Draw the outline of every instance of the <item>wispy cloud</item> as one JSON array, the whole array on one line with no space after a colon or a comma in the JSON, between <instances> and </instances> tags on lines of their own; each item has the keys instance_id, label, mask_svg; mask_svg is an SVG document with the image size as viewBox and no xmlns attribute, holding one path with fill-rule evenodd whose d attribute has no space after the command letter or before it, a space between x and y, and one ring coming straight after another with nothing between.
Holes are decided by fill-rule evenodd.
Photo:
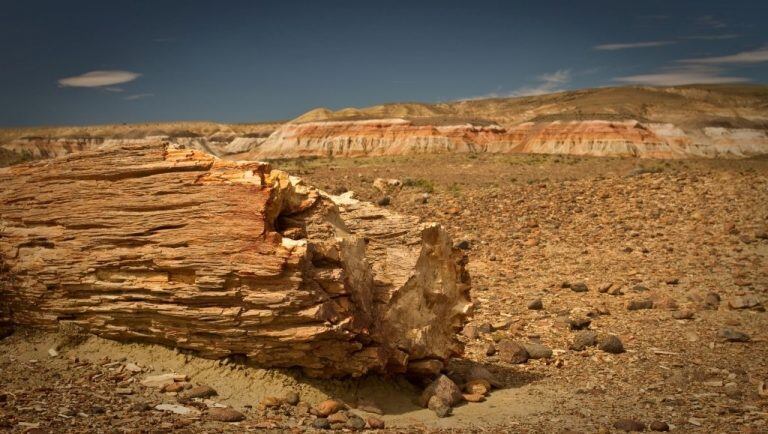
<instances>
[{"instance_id":1,"label":"wispy cloud","mask_svg":"<svg viewBox=\"0 0 768 434\"><path fill-rule=\"evenodd\" d=\"M643 48L664 46L669 45L676 44L676 41L663 40L661 41L648 41L644 42L624 43L619 43L603 44L592 47L596 50L611 51L629 49Z\"/></svg>"},{"instance_id":2,"label":"wispy cloud","mask_svg":"<svg viewBox=\"0 0 768 434\"><path fill-rule=\"evenodd\" d=\"M729 83L746 82L751 81L747 78L743 77L721 75L724 73L722 68L704 65L689 65L683 66L662 68L658 71L653 73L619 77L613 79L613 81L630 84L640 84L658 86L672 86L690 84L710 84Z\"/></svg>"},{"instance_id":3,"label":"wispy cloud","mask_svg":"<svg viewBox=\"0 0 768 434\"><path fill-rule=\"evenodd\" d=\"M135 94L129 95L124 97L125 100L137 100L152 97L155 95L152 93L142 93L140 94Z\"/></svg>"},{"instance_id":4,"label":"wispy cloud","mask_svg":"<svg viewBox=\"0 0 768 434\"><path fill-rule=\"evenodd\" d=\"M724 28L728 26L725 22L718 19L711 15L703 15L705 16L700 16L696 18L696 23L701 26L706 27L717 29L720 28Z\"/></svg>"},{"instance_id":5,"label":"wispy cloud","mask_svg":"<svg viewBox=\"0 0 768 434\"><path fill-rule=\"evenodd\" d=\"M562 87L571 81L571 69L562 69L551 73L547 73L537 76L535 80L540 83L535 86L525 86L511 91L503 92L500 86L496 91L473 97L459 99L462 101L495 98L504 98L522 96L530 96L558 92L564 90Z\"/></svg>"},{"instance_id":6,"label":"wispy cloud","mask_svg":"<svg viewBox=\"0 0 768 434\"><path fill-rule=\"evenodd\" d=\"M126 83L137 79L141 74L128 71L114 70L103 71L102 69L96 71L92 71L76 76L64 78L58 80L59 85L63 87L84 87L91 88L96 87L111 86L117 84Z\"/></svg>"},{"instance_id":7,"label":"wispy cloud","mask_svg":"<svg viewBox=\"0 0 768 434\"><path fill-rule=\"evenodd\" d=\"M104 90L108 92L119 93L124 92L124 89L123 89L119 87L105 87Z\"/></svg>"},{"instance_id":8,"label":"wispy cloud","mask_svg":"<svg viewBox=\"0 0 768 434\"><path fill-rule=\"evenodd\" d=\"M693 40L723 40L734 39L742 36L739 34L720 34L718 35L695 35L684 37L684 39Z\"/></svg>"},{"instance_id":9,"label":"wispy cloud","mask_svg":"<svg viewBox=\"0 0 768 434\"><path fill-rule=\"evenodd\" d=\"M711 65L724 64L747 64L768 62L768 46L762 48L750 51L746 51L730 55L710 57L685 59L679 61L680 63L695 64L707 64Z\"/></svg>"},{"instance_id":10,"label":"wispy cloud","mask_svg":"<svg viewBox=\"0 0 768 434\"><path fill-rule=\"evenodd\" d=\"M571 73L570 69L563 69L552 73L543 74L537 77L537 79L540 83L536 86L524 87L519 88L509 93L508 96L528 96L546 94L561 91L563 86L571 81Z\"/></svg>"}]
</instances>

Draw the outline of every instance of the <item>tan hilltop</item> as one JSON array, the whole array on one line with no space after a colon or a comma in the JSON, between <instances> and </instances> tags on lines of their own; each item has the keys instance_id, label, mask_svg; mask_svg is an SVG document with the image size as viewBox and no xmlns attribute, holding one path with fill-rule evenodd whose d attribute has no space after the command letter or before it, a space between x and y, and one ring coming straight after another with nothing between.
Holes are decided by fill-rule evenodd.
<instances>
[{"instance_id":1,"label":"tan hilltop","mask_svg":"<svg viewBox=\"0 0 768 434\"><path fill-rule=\"evenodd\" d=\"M456 152L533 153L638 157L642 158L741 157L768 154L768 85L691 85L674 87L622 87L587 89L524 97L477 99L432 104L420 103L393 103L358 109L350 108L334 111L324 108L314 109L290 121L247 124L227 124L208 122L186 122L78 127L0 129L0 159L8 161L56 156L101 146L160 138L229 159L262 159L307 156L353 156Z\"/></svg>"}]
</instances>

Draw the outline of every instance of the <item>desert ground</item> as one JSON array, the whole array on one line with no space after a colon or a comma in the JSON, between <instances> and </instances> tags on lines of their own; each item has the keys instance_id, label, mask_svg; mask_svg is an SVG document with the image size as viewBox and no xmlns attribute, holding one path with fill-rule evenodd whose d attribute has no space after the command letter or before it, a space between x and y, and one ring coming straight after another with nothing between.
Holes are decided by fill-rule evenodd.
<instances>
[{"instance_id":1,"label":"desert ground","mask_svg":"<svg viewBox=\"0 0 768 434\"><path fill-rule=\"evenodd\" d=\"M460 338L466 345L465 353L448 367L448 377L457 378L470 366L485 366L500 382L482 402L461 404L446 418L415 404L423 384L400 378L369 377L344 380L311 380L291 370L263 370L231 360L207 360L160 346L118 343L64 329L55 334L20 328L0 342L0 429L15 432L300 432L319 429L312 407L328 398L340 399L351 408L334 418L332 428L355 429L355 415L390 432L614 432L655 429L676 432L768 432L768 321L764 308L768 291L768 159L718 160L650 160L542 155L451 154L394 157L274 160L272 165L336 195L350 190L362 199L444 225L469 256L474 311ZM171 372L184 376L178 387L161 389L147 385L146 378ZM525 344L529 360L515 359L508 348ZM227 412L210 410L220 405L232 407L244 420Z\"/></svg>"}]
</instances>

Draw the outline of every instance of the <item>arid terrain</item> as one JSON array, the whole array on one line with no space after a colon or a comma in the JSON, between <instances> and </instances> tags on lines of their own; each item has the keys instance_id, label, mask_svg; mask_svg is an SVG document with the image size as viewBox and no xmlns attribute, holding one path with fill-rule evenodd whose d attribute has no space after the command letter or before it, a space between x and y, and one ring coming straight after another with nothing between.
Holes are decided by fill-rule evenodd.
<instances>
[{"instance_id":1,"label":"arid terrain","mask_svg":"<svg viewBox=\"0 0 768 434\"><path fill-rule=\"evenodd\" d=\"M351 408L333 419L333 428L355 429L358 420L395 432L613 432L670 428L671 432L760 433L768 431L768 319L764 308L768 300L768 158L648 160L531 154L452 153L356 158L312 158L273 160L272 164L334 195L353 190L357 197L400 212L443 224L468 256L475 308L460 338L466 345L465 354L448 366L447 374L461 385L469 367L486 367L500 383L481 402L460 404L448 418L416 405L422 384L376 376L343 380L312 380L292 370L265 370L239 364L237 360L206 360L160 346L118 343L66 330L50 333L22 328L0 342L0 428L16 432L244 432L315 430L318 425L315 405L327 398L340 399ZM164 390L144 380L149 376L171 373L181 374Z\"/></svg>"},{"instance_id":2,"label":"arid terrain","mask_svg":"<svg viewBox=\"0 0 768 434\"><path fill-rule=\"evenodd\" d=\"M228 159L258 159L309 156L387 156L423 154L484 153L524 153L678 159L685 158L737 158L768 154L768 87L761 85L691 85L672 87L631 86L575 90L536 96L476 99L438 103L390 103L360 109L350 108L335 111L318 107L292 120L246 124L228 124L209 122L181 122L73 127L44 127L0 129L0 164L63 155L76 151L161 138Z\"/></svg>"}]
</instances>

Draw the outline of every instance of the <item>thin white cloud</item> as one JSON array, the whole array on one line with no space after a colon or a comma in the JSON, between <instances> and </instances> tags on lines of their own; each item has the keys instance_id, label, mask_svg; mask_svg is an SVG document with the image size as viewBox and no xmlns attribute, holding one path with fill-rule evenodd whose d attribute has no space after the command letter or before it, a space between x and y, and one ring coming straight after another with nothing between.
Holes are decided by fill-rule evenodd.
<instances>
[{"instance_id":1,"label":"thin white cloud","mask_svg":"<svg viewBox=\"0 0 768 434\"><path fill-rule=\"evenodd\" d=\"M64 78L58 80L59 85L63 87L86 87L90 88L108 86L129 82L137 79L141 74L128 71L114 70L99 70L97 71L92 71L76 76Z\"/></svg>"},{"instance_id":2,"label":"thin white cloud","mask_svg":"<svg viewBox=\"0 0 768 434\"><path fill-rule=\"evenodd\" d=\"M135 100L147 98L152 97L155 95L151 93L142 93L140 94L135 94L124 97L125 100Z\"/></svg>"},{"instance_id":3,"label":"thin white cloud","mask_svg":"<svg viewBox=\"0 0 768 434\"><path fill-rule=\"evenodd\" d=\"M105 87L104 90L108 92L118 93L123 92L125 90L119 87Z\"/></svg>"},{"instance_id":4,"label":"thin white cloud","mask_svg":"<svg viewBox=\"0 0 768 434\"><path fill-rule=\"evenodd\" d=\"M720 28L724 28L728 25L724 22L715 18L714 16L710 15L704 15L706 16L701 16L696 19L697 24L704 27L715 28L715 29Z\"/></svg>"},{"instance_id":5,"label":"thin white cloud","mask_svg":"<svg viewBox=\"0 0 768 434\"><path fill-rule=\"evenodd\" d=\"M542 74L536 77L536 80L540 82L538 85L522 87L512 91L506 92L501 92L500 88L493 92L473 97L459 99L459 101L464 101L494 98L504 98L522 96L528 96L539 95L563 91L562 86L571 81L571 69L563 69L555 72Z\"/></svg>"},{"instance_id":6,"label":"thin white cloud","mask_svg":"<svg viewBox=\"0 0 768 434\"><path fill-rule=\"evenodd\" d=\"M553 73L543 74L537 77L540 82L538 85L530 87L521 87L511 92L506 96L526 96L539 95L562 91L562 86L570 82L571 80L571 73L570 69L565 69L563 70L559 70Z\"/></svg>"},{"instance_id":7,"label":"thin white cloud","mask_svg":"<svg viewBox=\"0 0 768 434\"><path fill-rule=\"evenodd\" d=\"M718 35L695 35L684 37L684 39L693 40L723 40L734 39L742 36L739 34L720 34Z\"/></svg>"},{"instance_id":8,"label":"thin white cloud","mask_svg":"<svg viewBox=\"0 0 768 434\"><path fill-rule=\"evenodd\" d=\"M697 64L707 64L711 65L726 64L746 64L768 62L768 46L756 50L746 51L731 55L720 56L700 58L684 59L679 61L680 63Z\"/></svg>"},{"instance_id":9,"label":"thin white cloud","mask_svg":"<svg viewBox=\"0 0 768 434\"><path fill-rule=\"evenodd\" d=\"M665 68L655 73L644 74L614 78L613 81L630 84L638 84L658 86L673 86L689 84L713 84L747 82L751 80L747 78L743 77L720 75L724 72L721 68L702 65L691 65L671 68Z\"/></svg>"},{"instance_id":10,"label":"thin white cloud","mask_svg":"<svg viewBox=\"0 0 768 434\"><path fill-rule=\"evenodd\" d=\"M663 40L661 41L652 41L629 43L619 43L603 44L592 47L596 50L607 51L611 51L629 49L643 48L663 46L675 44L678 42L674 41Z\"/></svg>"}]
</instances>

